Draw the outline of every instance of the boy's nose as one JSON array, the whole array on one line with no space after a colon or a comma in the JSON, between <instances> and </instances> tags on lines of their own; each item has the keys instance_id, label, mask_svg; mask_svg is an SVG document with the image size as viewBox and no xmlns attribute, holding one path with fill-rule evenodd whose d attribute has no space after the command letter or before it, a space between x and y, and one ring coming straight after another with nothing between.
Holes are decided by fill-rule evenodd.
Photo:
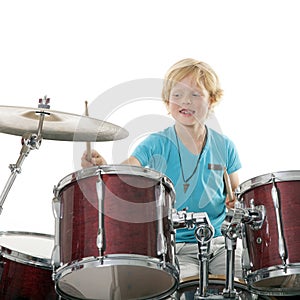
<instances>
[{"instance_id":1,"label":"boy's nose","mask_svg":"<svg viewBox=\"0 0 300 300\"><path fill-rule=\"evenodd\" d=\"M183 103L187 104L191 104L192 103L191 99L189 95L186 95L183 99Z\"/></svg>"}]
</instances>

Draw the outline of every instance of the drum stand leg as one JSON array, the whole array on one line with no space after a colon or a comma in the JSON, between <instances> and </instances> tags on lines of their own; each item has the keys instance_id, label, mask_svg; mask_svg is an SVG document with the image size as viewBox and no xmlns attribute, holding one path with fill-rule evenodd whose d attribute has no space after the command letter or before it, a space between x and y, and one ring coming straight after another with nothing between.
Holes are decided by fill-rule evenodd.
<instances>
[{"instance_id":1,"label":"drum stand leg","mask_svg":"<svg viewBox=\"0 0 300 300\"><path fill-rule=\"evenodd\" d=\"M210 245L208 244L205 245L198 241L199 253L199 263L200 261L199 268L199 286L195 294L194 299L224 299L228 298L239 299L238 293L236 291L234 287L234 267L235 267L234 263L236 244L237 238L231 239L227 237L225 239L225 245L227 253L226 268L226 281L224 290L222 295L215 295L207 293L208 283L208 271L209 259L208 261L209 256L208 254Z\"/></svg>"},{"instance_id":2,"label":"drum stand leg","mask_svg":"<svg viewBox=\"0 0 300 300\"><path fill-rule=\"evenodd\" d=\"M238 299L240 298L238 294L234 288L234 279L235 257L235 253L237 241L237 237L242 237L243 230L242 230L245 223L251 224L254 228L260 228L260 227L264 221L265 215L265 210L264 206L255 206L253 202L250 208L242 208L236 205L235 209L230 209L227 213L224 221L221 228L221 231L225 239L226 255L226 280L225 287L223 291L223 298L234 298Z\"/></svg>"},{"instance_id":3,"label":"drum stand leg","mask_svg":"<svg viewBox=\"0 0 300 300\"><path fill-rule=\"evenodd\" d=\"M190 212L185 211L187 210L178 211L174 210L172 215L173 225L175 229L185 228L194 229L195 227L194 233L198 242L198 247L199 251L198 255L199 263L199 286L196 291L194 295L194 299L204 299L208 298L207 294L208 284L208 272L209 256L210 242L214 235L214 229L209 220L207 213L203 212L196 213Z\"/></svg>"},{"instance_id":4,"label":"drum stand leg","mask_svg":"<svg viewBox=\"0 0 300 300\"><path fill-rule=\"evenodd\" d=\"M236 248L237 238L231 239L230 238L226 236L225 238L226 256L226 278L225 287L223 291L223 294L224 298L236 298L237 294L236 290L234 288L234 278L235 258L235 252Z\"/></svg>"},{"instance_id":5,"label":"drum stand leg","mask_svg":"<svg viewBox=\"0 0 300 300\"><path fill-rule=\"evenodd\" d=\"M204 245L199 242L198 241L199 254L198 252L199 266L199 286L196 291L194 299L204 299L207 297L208 279L208 275L209 255L208 256L209 248L209 244Z\"/></svg>"},{"instance_id":6,"label":"drum stand leg","mask_svg":"<svg viewBox=\"0 0 300 300\"><path fill-rule=\"evenodd\" d=\"M17 176L17 175L21 173L21 167L26 157L27 157L31 150L38 149L41 144L42 138L42 130L45 114L48 114L42 108L50 108L49 104L49 99L45 97L46 98L40 100L38 107L42 109L41 111L37 111L40 115L39 123L38 127L37 134L25 133L22 137L22 146L19 157L16 164L10 164L9 169L10 167L11 173L3 190L0 196L0 215L3 209L3 205L8 194Z\"/></svg>"},{"instance_id":7,"label":"drum stand leg","mask_svg":"<svg viewBox=\"0 0 300 300\"><path fill-rule=\"evenodd\" d=\"M199 264L199 286L195 292L194 299L206 299L212 297L207 294L208 284L208 274L209 260L209 256L210 242L214 235L214 231L209 221L205 219L205 222L201 223L197 223L196 222L197 226L195 230L195 235L197 239L199 252L198 254Z\"/></svg>"},{"instance_id":8,"label":"drum stand leg","mask_svg":"<svg viewBox=\"0 0 300 300\"><path fill-rule=\"evenodd\" d=\"M226 274L225 287L223 290L223 298L231 298L238 299L240 298L237 292L234 287L234 281L235 259L235 252L237 243L237 239L241 233L241 221L244 216L244 212L242 209L241 211L237 209L238 210L229 210L226 215L226 217L221 227L221 231L225 239L226 257Z\"/></svg>"}]
</instances>

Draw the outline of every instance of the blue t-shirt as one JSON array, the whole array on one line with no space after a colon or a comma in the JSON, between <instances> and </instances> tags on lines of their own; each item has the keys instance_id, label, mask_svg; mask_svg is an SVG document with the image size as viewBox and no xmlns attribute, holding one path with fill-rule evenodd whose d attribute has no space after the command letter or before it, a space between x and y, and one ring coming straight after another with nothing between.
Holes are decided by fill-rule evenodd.
<instances>
[{"instance_id":1,"label":"blue t-shirt","mask_svg":"<svg viewBox=\"0 0 300 300\"><path fill-rule=\"evenodd\" d=\"M177 148L176 135L174 126L167 128L163 131L151 134L139 144L132 154L140 162L143 167L148 167L166 175L173 183L176 194L175 207L178 212L186 208L188 212L206 212L211 223L215 230L215 236L221 236L221 226L226 215L226 208L225 204L226 192L223 179L224 169L225 166L229 175L241 168L240 160L235 146L229 138L217 132L210 128L207 128L207 139L197 169L195 173L188 182L190 185L184 193L184 182L182 175L180 164L179 152ZM197 163L199 156L190 152L178 138L184 178L188 179L193 172ZM184 228L176 230L176 242L187 242L193 243L197 241L194 235L194 230Z\"/></svg>"}]
</instances>

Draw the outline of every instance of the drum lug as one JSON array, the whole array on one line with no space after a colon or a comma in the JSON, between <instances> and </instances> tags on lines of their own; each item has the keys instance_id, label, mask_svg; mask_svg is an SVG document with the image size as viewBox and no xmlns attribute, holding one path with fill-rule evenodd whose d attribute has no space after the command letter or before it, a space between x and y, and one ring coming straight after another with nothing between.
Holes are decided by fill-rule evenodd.
<instances>
[{"instance_id":1,"label":"drum lug","mask_svg":"<svg viewBox=\"0 0 300 300\"><path fill-rule=\"evenodd\" d=\"M104 213L104 192L103 181L101 175L101 170L99 170L98 177L98 179L96 183L96 188L98 200L98 232L96 240L96 244L98 249L99 249L99 255L102 256L105 249L104 232L104 221L103 217Z\"/></svg>"},{"instance_id":2,"label":"drum lug","mask_svg":"<svg viewBox=\"0 0 300 300\"><path fill-rule=\"evenodd\" d=\"M52 208L55 219L60 219L61 217L61 203L59 197L57 195L58 191L55 187L54 189L54 197L52 201Z\"/></svg>"},{"instance_id":3,"label":"drum lug","mask_svg":"<svg viewBox=\"0 0 300 300\"><path fill-rule=\"evenodd\" d=\"M157 210L157 221L158 219L157 228L158 233L157 236L157 253L159 256L161 255L165 256L167 247L166 246L166 239L164 235L163 228L163 208L165 204L166 199L165 198L165 188L161 181L160 180L160 184L156 186L156 190L155 191L158 197Z\"/></svg>"},{"instance_id":4,"label":"drum lug","mask_svg":"<svg viewBox=\"0 0 300 300\"><path fill-rule=\"evenodd\" d=\"M51 260L51 264L53 267L55 269L61 266L62 264L60 260L60 245L55 245L52 252Z\"/></svg>"},{"instance_id":5,"label":"drum lug","mask_svg":"<svg viewBox=\"0 0 300 300\"><path fill-rule=\"evenodd\" d=\"M52 201L52 208L55 219L55 227L54 244L53 251L52 249L51 263L54 269L60 266L61 265L60 252L60 219L62 218L61 209L61 203L60 199L58 195L59 191L55 186L54 188L54 197Z\"/></svg>"},{"instance_id":6,"label":"drum lug","mask_svg":"<svg viewBox=\"0 0 300 300\"><path fill-rule=\"evenodd\" d=\"M279 196L276 185L275 184L275 177L276 176L272 175L272 181L271 196L273 201L276 217L277 226L278 238L278 249L280 257L284 266L286 266L287 257L285 240L283 230L281 216L281 210L280 205Z\"/></svg>"}]
</instances>

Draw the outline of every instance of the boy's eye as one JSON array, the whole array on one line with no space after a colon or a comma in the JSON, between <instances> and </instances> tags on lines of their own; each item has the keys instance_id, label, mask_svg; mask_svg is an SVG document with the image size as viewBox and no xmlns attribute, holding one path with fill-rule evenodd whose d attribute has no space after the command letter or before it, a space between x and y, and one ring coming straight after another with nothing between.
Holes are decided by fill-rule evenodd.
<instances>
[{"instance_id":1,"label":"boy's eye","mask_svg":"<svg viewBox=\"0 0 300 300\"><path fill-rule=\"evenodd\" d=\"M173 93L172 96L177 98L180 97L180 93Z\"/></svg>"}]
</instances>

